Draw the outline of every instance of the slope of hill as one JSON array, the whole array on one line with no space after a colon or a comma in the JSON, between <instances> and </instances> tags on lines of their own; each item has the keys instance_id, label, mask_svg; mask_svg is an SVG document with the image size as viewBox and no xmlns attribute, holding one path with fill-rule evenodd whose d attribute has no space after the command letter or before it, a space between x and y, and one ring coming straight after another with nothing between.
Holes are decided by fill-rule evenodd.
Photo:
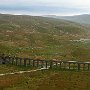
<instances>
[{"instance_id":1,"label":"slope of hill","mask_svg":"<svg viewBox=\"0 0 90 90\"><path fill-rule=\"evenodd\" d=\"M89 38L90 33L88 28L82 25L72 22L67 21L65 20L61 20L50 18L36 16L18 15L8 15L0 14L0 53L3 53L13 55L21 56L25 57L29 57L30 56L34 58L49 59L74 59L85 59L89 60L90 54L89 46L90 42L86 43L80 42L79 43L72 40L78 40L82 38ZM79 49L80 50L84 50L84 52L82 51L80 55ZM83 57L83 54L87 55ZM88 49L89 51L86 50ZM84 58L85 57L87 58Z\"/></svg>"},{"instance_id":2,"label":"slope of hill","mask_svg":"<svg viewBox=\"0 0 90 90\"><path fill-rule=\"evenodd\" d=\"M84 24L90 24L90 15L89 14L85 14L83 15L79 15L73 16L61 17L63 19L72 21Z\"/></svg>"},{"instance_id":3,"label":"slope of hill","mask_svg":"<svg viewBox=\"0 0 90 90\"><path fill-rule=\"evenodd\" d=\"M84 14L82 15L69 16L57 16L53 15L55 16L52 15L48 16L50 15L46 15L46 17L50 17L55 18L67 20L79 23L84 24L90 24L90 14Z\"/></svg>"}]
</instances>

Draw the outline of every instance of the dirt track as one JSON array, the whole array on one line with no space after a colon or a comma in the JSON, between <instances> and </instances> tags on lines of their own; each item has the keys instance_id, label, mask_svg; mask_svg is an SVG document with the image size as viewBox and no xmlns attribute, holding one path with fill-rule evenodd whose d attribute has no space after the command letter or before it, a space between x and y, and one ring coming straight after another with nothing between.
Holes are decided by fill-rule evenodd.
<instances>
[{"instance_id":1,"label":"dirt track","mask_svg":"<svg viewBox=\"0 0 90 90\"><path fill-rule=\"evenodd\" d=\"M16 74L20 74L30 72L34 72L43 70L47 70L49 68L42 68L40 69L33 70L27 71L21 71L9 73L0 74L0 76L11 75Z\"/></svg>"}]
</instances>

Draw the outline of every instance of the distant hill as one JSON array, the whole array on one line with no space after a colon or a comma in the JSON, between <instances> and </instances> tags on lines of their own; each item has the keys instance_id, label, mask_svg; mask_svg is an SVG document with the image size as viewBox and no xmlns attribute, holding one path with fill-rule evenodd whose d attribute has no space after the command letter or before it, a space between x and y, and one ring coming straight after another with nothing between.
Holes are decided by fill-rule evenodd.
<instances>
[{"instance_id":1,"label":"distant hill","mask_svg":"<svg viewBox=\"0 0 90 90\"><path fill-rule=\"evenodd\" d=\"M50 15L46 15L46 17L50 17L54 18L63 19L75 22L85 24L90 24L90 14L84 14L82 15L69 16L60 16Z\"/></svg>"},{"instance_id":2,"label":"distant hill","mask_svg":"<svg viewBox=\"0 0 90 90\"><path fill-rule=\"evenodd\" d=\"M89 52L89 44L88 46L86 42L86 44L82 44L82 42L78 43L79 42L73 42L73 40L78 40L82 38L89 38L90 34L89 27L87 28L86 26L73 22L65 20L60 19L56 19L52 18L35 16L21 15L16 15L0 14L0 53L3 53L7 54L20 56L25 57L32 56L33 58L52 59L56 58L57 59L66 59L79 58L78 55L80 56L80 59L82 59L82 56L84 56L84 58L88 60L90 55ZM82 52L79 54L77 53L81 50L85 51L83 52ZM83 54L85 52L87 54L83 55ZM87 53L87 49L88 47L88 51Z\"/></svg>"}]
</instances>

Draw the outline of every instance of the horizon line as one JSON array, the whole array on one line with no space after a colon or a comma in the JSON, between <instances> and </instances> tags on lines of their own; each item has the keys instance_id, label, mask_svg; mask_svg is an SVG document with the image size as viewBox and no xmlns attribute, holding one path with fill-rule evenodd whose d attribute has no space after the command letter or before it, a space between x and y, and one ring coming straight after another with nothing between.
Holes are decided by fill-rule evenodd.
<instances>
[{"instance_id":1,"label":"horizon line","mask_svg":"<svg viewBox=\"0 0 90 90\"><path fill-rule=\"evenodd\" d=\"M52 14L40 14L42 15L36 14L38 15L32 14L27 14L15 13L1 13L0 11L0 14L13 15L21 15L26 16L24 15L29 16L72 16L85 15L89 15L89 13L79 14L66 15L62 15Z\"/></svg>"}]
</instances>

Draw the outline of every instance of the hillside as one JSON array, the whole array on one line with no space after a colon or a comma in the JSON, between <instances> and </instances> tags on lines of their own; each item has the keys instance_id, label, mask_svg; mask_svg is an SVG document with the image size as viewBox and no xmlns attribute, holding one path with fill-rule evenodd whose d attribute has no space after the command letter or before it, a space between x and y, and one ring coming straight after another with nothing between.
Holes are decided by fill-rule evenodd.
<instances>
[{"instance_id":1,"label":"hillside","mask_svg":"<svg viewBox=\"0 0 90 90\"><path fill-rule=\"evenodd\" d=\"M41 17L37 16L17 15L12 15L0 14L0 53L10 54L11 55L15 55L19 56L36 58L45 59L61 59L66 60L70 59L89 60L90 58L90 43L89 41L86 43L74 41L74 40L78 40L82 38L87 38L88 40L90 35L89 26L88 28L83 25L82 25L72 22L64 20L60 20L52 18ZM82 52L79 52L80 51Z\"/></svg>"},{"instance_id":2,"label":"hillside","mask_svg":"<svg viewBox=\"0 0 90 90\"><path fill-rule=\"evenodd\" d=\"M79 23L84 24L90 24L90 15L88 14L84 14L80 15L70 16L59 16L49 15L51 16L47 15L46 16L46 17L50 17L54 18L67 20Z\"/></svg>"}]
</instances>

